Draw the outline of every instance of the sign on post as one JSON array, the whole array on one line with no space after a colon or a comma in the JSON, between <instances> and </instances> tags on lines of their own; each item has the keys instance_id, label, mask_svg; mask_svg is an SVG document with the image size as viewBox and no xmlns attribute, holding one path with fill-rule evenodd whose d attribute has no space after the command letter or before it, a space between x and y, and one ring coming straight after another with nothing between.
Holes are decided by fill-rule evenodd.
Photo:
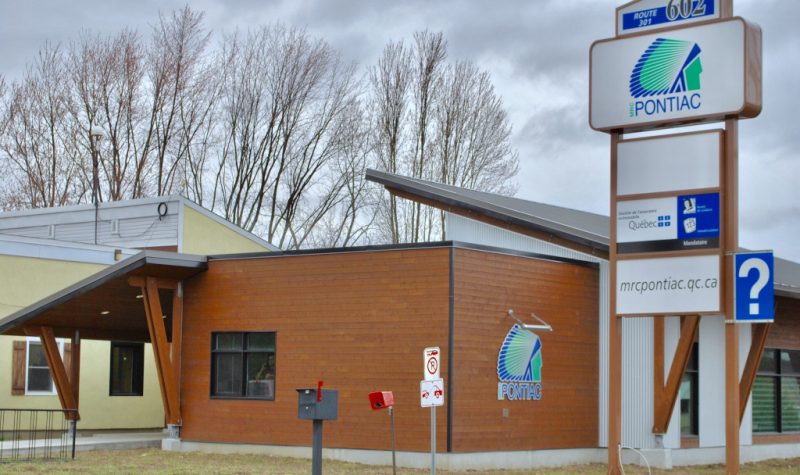
<instances>
[{"instance_id":1,"label":"sign on post","mask_svg":"<svg viewBox=\"0 0 800 475\"><path fill-rule=\"evenodd\" d=\"M436 379L434 380L424 380L420 382L420 387L421 407L431 407L444 405L444 388L443 379Z\"/></svg>"},{"instance_id":2,"label":"sign on post","mask_svg":"<svg viewBox=\"0 0 800 475\"><path fill-rule=\"evenodd\" d=\"M590 126L598 131L625 130L641 130L684 122L697 122L722 119L733 116L745 118L757 116L761 110L761 30L740 18L731 18L700 25L645 35L596 41L590 49Z\"/></svg>"},{"instance_id":3,"label":"sign on post","mask_svg":"<svg viewBox=\"0 0 800 475\"><path fill-rule=\"evenodd\" d=\"M617 9L617 35L619 36L673 26L689 24L695 22L719 18L719 0L638 0Z\"/></svg>"},{"instance_id":4,"label":"sign on post","mask_svg":"<svg viewBox=\"0 0 800 475\"><path fill-rule=\"evenodd\" d=\"M617 205L617 253L675 251L697 249L718 248L720 232L720 200L719 193L705 193L644 200L619 201Z\"/></svg>"},{"instance_id":5,"label":"sign on post","mask_svg":"<svg viewBox=\"0 0 800 475\"><path fill-rule=\"evenodd\" d=\"M714 255L625 260L617 260L617 279L616 298L618 315L678 315L720 312L720 255Z\"/></svg>"},{"instance_id":6,"label":"sign on post","mask_svg":"<svg viewBox=\"0 0 800 475\"><path fill-rule=\"evenodd\" d=\"M621 141L617 147L617 196L670 192L678 190L718 189L720 185L720 165L722 132L718 130L711 131L675 134Z\"/></svg>"},{"instance_id":7,"label":"sign on post","mask_svg":"<svg viewBox=\"0 0 800 475\"><path fill-rule=\"evenodd\" d=\"M440 347L429 347L424 349L423 353L424 377L425 381L438 380L440 377Z\"/></svg>"},{"instance_id":8,"label":"sign on post","mask_svg":"<svg viewBox=\"0 0 800 475\"><path fill-rule=\"evenodd\" d=\"M734 254L734 318L735 322L752 323L774 322L774 261L772 251L765 252L747 252Z\"/></svg>"}]
</instances>

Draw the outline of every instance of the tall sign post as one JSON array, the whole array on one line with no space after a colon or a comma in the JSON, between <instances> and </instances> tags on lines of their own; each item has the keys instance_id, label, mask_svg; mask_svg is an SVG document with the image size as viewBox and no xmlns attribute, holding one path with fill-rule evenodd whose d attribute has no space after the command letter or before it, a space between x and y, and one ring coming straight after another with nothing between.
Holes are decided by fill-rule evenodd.
<instances>
[{"instance_id":1,"label":"tall sign post","mask_svg":"<svg viewBox=\"0 0 800 475\"><path fill-rule=\"evenodd\" d=\"M423 350L423 369L424 378L420 383L420 397L421 407L430 407L431 411L431 474L435 475L436 471L436 407L444 405L444 382L440 375L440 357L441 352L439 347L428 347Z\"/></svg>"},{"instance_id":2,"label":"tall sign post","mask_svg":"<svg viewBox=\"0 0 800 475\"><path fill-rule=\"evenodd\" d=\"M725 315L726 407L726 463L728 473L739 473L739 429L741 420L737 328L734 322L734 271L746 276L751 288L761 286L762 255L740 270L735 269L733 254L738 250L738 118L753 118L761 112L761 32L759 27L732 15L732 0L635 0L616 9L616 37L593 42L590 53L590 127L610 134L611 182L610 276L608 473L621 473L622 317L654 316L655 371L654 418L653 433L665 434L700 315ZM665 316L688 316L666 384L663 372L663 320ZM645 138L628 139L624 134L703 123L724 122L724 130L666 134ZM750 278L752 268L760 275Z\"/></svg>"}]
</instances>

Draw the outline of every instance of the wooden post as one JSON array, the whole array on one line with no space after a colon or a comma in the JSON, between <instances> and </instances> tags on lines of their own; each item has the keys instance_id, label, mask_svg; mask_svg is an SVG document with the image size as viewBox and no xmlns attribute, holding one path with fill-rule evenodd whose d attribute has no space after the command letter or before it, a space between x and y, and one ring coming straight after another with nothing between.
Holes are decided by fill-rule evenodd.
<instances>
[{"instance_id":1,"label":"wooden post","mask_svg":"<svg viewBox=\"0 0 800 475\"><path fill-rule=\"evenodd\" d=\"M63 360L59 351L52 327L39 327L34 329L25 328L25 332L29 335L39 337L52 375L62 409L76 411L65 415L66 419L76 421L80 419L75 393L70 383ZM77 365L72 364L73 367Z\"/></svg>"},{"instance_id":2,"label":"wooden post","mask_svg":"<svg viewBox=\"0 0 800 475\"><path fill-rule=\"evenodd\" d=\"M742 375L740 383L740 422L744 415L748 400L750 396L757 372L763 353L771 323L763 323L759 324L752 324L751 345Z\"/></svg>"},{"instance_id":3,"label":"wooden post","mask_svg":"<svg viewBox=\"0 0 800 475\"><path fill-rule=\"evenodd\" d=\"M725 362L726 424L726 473L731 474L738 474L740 457L740 422L739 351L739 334L737 325L732 321L734 313L734 281L733 276L734 254L738 248L738 119L727 119L725 123L725 143L724 147L722 204L723 216L723 236L722 240L723 252L723 305L725 322Z\"/></svg>"},{"instance_id":4,"label":"wooden post","mask_svg":"<svg viewBox=\"0 0 800 475\"><path fill-rule=\"evenodd\" d=\"M176 288L173 292L172 315L172 333L171 358L177 393L180 395L181 361L182 343L182 328L183 306L183 285L179 281Z\"/></svg>"},{"instance_id":5,"label":"wooden post","mask_svg":"<svg viewBox=\"0 0 800 475\"><path fill-rule=\"evenodd\" d=\"M81 345L80 334L78 330L75 330L71 342L70 381L72 388L77 409L79 408L80 400L79 396L80 390L80 375Z\"/></svg>"},{"instance_id":6,"label":"wooden post","mask_svg":"<svg viewBox=\"0 0 800 475\"><path fill-rule=\"evenodd\" d=\"M142 289L144 299L147 323L152 347L154 352L159 383L168 424L173 425L180 425L181 418L177 388L173 365L170 359L170 350L167 342L165 326L162 317L163 313L158 292L158 279L149 277L146 280L146 287Z\"/></svg>"},{"instance_id":7,"label":"wooden post","mask_svg":"<svg viewBox=\"0 0 800 475\"><path fill-rule=\"evenodd\" d=\"M654 420L653 433L663 434L667 432L671 416L679 393L681 380L689 361L693 344L696 337L700 319L700 315L688 315L684 319L679 340L670 368L666 382L664 382L663 340L664 336L664 316L656 316L654 324L655 334L660 340L661 362L655 354L654 373L655 390L654 399ZM659 346L657 342L655 346Z\"/></svg>"},{"instance_id":8,"label":"wooden post","mask_svg":"<svg viewBox=\"0 0 800 475\"><path fill-rule=\"evenodd\" d=\"M610 135L611 159L611 189L609 265L609 368L608 397L608 473L616 475L621 473L620 448L621 444L622 378L622 319L616 315L616 265L617 261L616 238L616 224L615 220L616 212L617 176L617 148L621 134L613 131Z\"/></svg>"}]
</instances>

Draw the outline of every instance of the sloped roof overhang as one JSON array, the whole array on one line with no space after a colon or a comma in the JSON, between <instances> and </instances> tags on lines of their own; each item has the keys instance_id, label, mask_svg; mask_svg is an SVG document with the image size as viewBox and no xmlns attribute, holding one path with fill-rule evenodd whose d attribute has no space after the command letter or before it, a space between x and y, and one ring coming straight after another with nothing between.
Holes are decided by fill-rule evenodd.
<instances>
[{"instance_id":1,"label":"sloped roof overhang","mask_svg":"<svg viewBox=\"0 0 800 475\"><path fill-rule=\"evenodd\" d=\"M141 294L141 288L130 284L129 279L133 277L154 277L159 279L181 281L205 271L208 266L207 257L152 250L145 250L105 269L0 320L0 334L25 335L25 327L47 326L52 328L57 337L69 338L78 330L84 339L139 341L150 341ZM164 315L168 320L171 315ZM165 293L172 291L160 290Z\"/></svg>"}]
</instances>

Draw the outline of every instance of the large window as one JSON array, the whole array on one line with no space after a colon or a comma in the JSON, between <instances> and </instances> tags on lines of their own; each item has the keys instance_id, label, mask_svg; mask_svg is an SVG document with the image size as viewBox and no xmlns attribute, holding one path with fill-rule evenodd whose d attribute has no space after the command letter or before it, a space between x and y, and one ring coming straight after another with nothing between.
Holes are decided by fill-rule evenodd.
<instances>
[{"instance_id":1,"label":"large window","mask_svg":"<svg viewBox=\"0 0 800 475\"><path fill-rule=\"evenodd\" d=\"M800 351L795 350L765 349L762 357L753 389L753 432L795 432L800 431Z\"/></svg>"},{"instance_id":2,"label":"large window","mask_svg":"<svg viewBox=\"0 0 800 475\"><path fill-rule=\"evenodd\" d=\"M56 391L48 364L43 345L38 337L29 337L27 341L26 382L25 386L26 394L35 395L51 395L56 394ZM57 340L59 350L63 358L64 348L63 341Z\"/></svg>"},{"instance_id":3,"label":"large window","mask_svg":"<svg viewBox=\"0 0 800 475\"><path fill-rule=\"evenodd\" d=\"M275 332L226 332L212 334L211 389L211 396L221 398L274 399L275 385L275 374L276 336Z\"/></svg>"},{"instance_id":4,"label":"large window","mask_svg":"<svg viewBox=\"0 0 800 475\"><path fill-rule=\"evenodd\" d=\"M681 382L680 391L681 429L681 435L684 436L698 435L698 395L699 391L698 374L698 344L694 343L688 363Z\"/></svg>"},{"instance_id":5,"label":"large window","mask_svg":"<svg viewBox=\"0 0 800 475\"><path fill-rule=\"evenodd\" d=\"M143 388L144 348L143 343L132 343L112 342L111 345L109 394L112 396L143 396Z\"/></svg>"}]
</instances>

